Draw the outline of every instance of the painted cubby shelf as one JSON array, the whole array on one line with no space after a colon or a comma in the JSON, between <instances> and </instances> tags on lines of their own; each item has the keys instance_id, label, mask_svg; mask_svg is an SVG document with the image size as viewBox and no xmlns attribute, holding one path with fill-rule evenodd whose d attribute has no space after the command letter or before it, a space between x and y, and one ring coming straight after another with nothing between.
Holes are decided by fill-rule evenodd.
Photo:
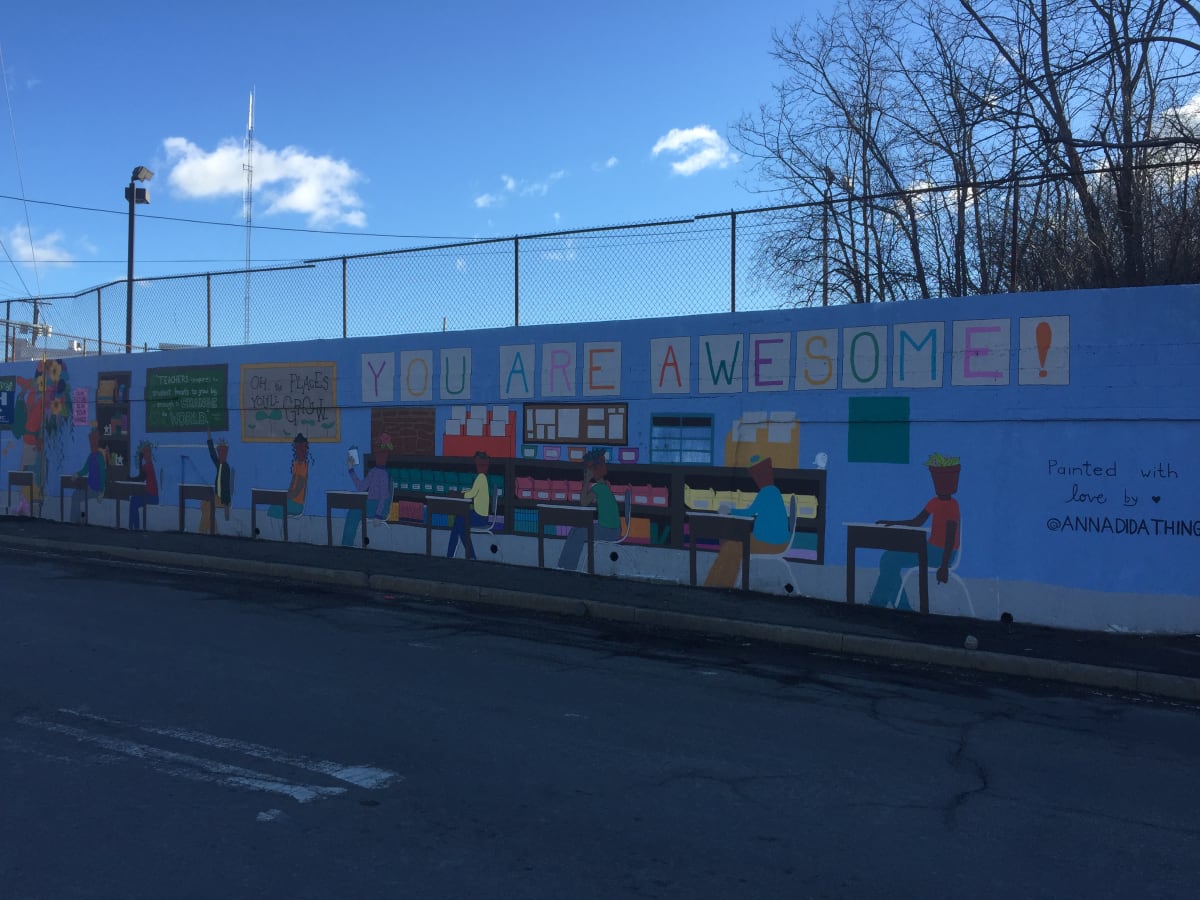
<instances>
[{"instance_id":1,"label":"painted cubby shelf","mask_svg":"<svg viewBox=\"0 0 1200 900\"><path fill-rule=\"evenodd\" d=\"M745 468L609 463L608 479L619 506L623 506L626 486L630 489L633 525L629 543L686 548L686 514L689 509L708 510L727 497L744 506L757 488ZM497 510L501 523L496 532L536 534L536 508L539 503L578 503L583 471L579 462L515 458L492 459L488 475L491 487L501 489ZM426 495L459 492L471 486L475 476L474 460L469 457L420 457L402 456L389 459L401 521L420 523L425 518L422 505ZM776 469L774 481L786 498L796 494L798 502L796 536L789 559L820 565L824 562L826 522L826 471L819 469Z\"/></svg>"},{"instance_id":2,"label":"painted cubby shelf","mask_svg":"<svg viewBox=\"0 0 1200 900\"><path fill-rule=\"evenodd\" d=\"M100 446L107 454L107 477L109 481L129 479L131 460L130 413L131 371L99 372L96 396L96 425L100 433Z\"/></svg>"}]
</instances>

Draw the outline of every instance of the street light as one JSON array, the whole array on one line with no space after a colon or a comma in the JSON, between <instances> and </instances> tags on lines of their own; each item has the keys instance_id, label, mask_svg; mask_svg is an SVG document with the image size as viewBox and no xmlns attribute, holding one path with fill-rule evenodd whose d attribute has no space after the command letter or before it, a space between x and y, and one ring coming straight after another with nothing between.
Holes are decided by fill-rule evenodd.
<instances>
[{"instance_id":1,"label":"street light","mask_svg":"<svg viewBox=\"0 0 1200 900\"><path fill-rule=\"evenodd\" d=\"M148 189L137 187L137 183L152 180L154 173L144 166L138 166L133 170L130 183L124 193L129 205L128 228L127 289L126 318L126 353L132 353L133 294L134 260L135 204L148 204L150 200Z\"/></svg>"}]
</instances>

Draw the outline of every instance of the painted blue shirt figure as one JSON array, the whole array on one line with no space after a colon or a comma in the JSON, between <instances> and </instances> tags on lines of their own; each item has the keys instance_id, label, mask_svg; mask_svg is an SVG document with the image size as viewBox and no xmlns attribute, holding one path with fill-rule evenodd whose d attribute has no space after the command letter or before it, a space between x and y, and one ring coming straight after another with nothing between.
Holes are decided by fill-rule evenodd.
<instances>
[{"instance_id":1,"label":"painted blue shirt figure","mask_svg":"<svg viewBox=\"0 0 1200 900\"><path fill-rule=\"evenodd\" d=\"M87 477L87 491L78 490L72 491L71 520L78 523L83 517L82 502L85 495L89 492L98 498L102 496L106 488L107 474L107 460L104 452L99 445L100 434L98 428L92 428L88 436L90 451L83 467L76 474Z\"/></svg>"},{"instance_id":2,"label":"painted blue shirt figure","mask_svg":"<svg viewBox=\"0 0 1200 900\"><path fill-rule=\"evenodd\" d=\"M792 523L788 521L789 514L781 493L774 483L773 465L769 457L753 464L748 471L759 492L749 506L728 511L730 515L755 517L750 547L751 554L771 554L783 551L792 537ZM743 544L735 540L722 540L718 554L705 580L705 586L733 587L742 565Z\"/></svg>"}]
</instances>

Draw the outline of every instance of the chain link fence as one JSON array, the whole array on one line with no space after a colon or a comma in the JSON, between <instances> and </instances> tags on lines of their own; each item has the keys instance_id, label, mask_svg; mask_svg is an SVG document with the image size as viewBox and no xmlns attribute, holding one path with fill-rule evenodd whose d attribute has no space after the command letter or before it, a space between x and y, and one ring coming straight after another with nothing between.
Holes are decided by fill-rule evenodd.
<instances>
[{"instance_id":1,"label":"chain link fence","mask_svg":"<svg viewBox=\"0 0 1200 900\"><path fill-rule=\"evenodd\" d=\"M861 195L829 176L818 197L791 204L624 225L551 232L307 260L288 265L136 279L129 322L127 281L115 281L72 294L0 299L6 322L5 360L55 351L63 354L134 351L667 317L819 305L1144 284L1193 283L1200 279L1200 232L1193 226L1200 211L1200 151L1190 150L1128 170L1102 166L1089 171L1094 222L1090 226L1066 172L1037 173L984 182L916 186L907 190ZM1135 176L1141 218L1130 222L1115 188Z\"/></svg>"},{"instance_id":2,"label":"chain link fence","mask_svg":"<svg viewBox=\"0 0 1200 900\"><path fill-rule=\"evenodd\" d=\"M132 351L461 330L540 324L649 318L787 306L787 295L755 279L752 259L760 230L769 222L761 211L714 214L687 219L520 236L309 260L294 265L134 279ZM127 284L123 279L70 294L0 300L8 321L5 360L52 351L68 355L125 352Z\"/></svg>"}]
</instances>

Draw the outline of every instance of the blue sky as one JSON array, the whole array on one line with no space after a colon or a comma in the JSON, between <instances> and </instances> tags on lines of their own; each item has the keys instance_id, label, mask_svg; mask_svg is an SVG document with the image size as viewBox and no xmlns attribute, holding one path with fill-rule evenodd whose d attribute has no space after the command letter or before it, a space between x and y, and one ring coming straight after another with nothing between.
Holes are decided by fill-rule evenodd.
<instances>
[{"instance_id":1,"label":"blue sky","mask_svg":"<svg viewBox=\"0 0 1200 900\"><path fill-rule=\"evenodd\" d=\"M750 192L755 176L726 142L733 122L767 100L783 72L771 57L771 34L821 6L781 2L613 2L585 8L559 2L339 3L213 3L150 6L139 24L136 6L71 1L56 4L52 23L41 4L11 4L0 21L7 106L0 163L0 298L73 291L125 277L128 217L122 191L137 164L154 170L150 205L138 207L136 255L138 276L239 268L245 260L243 148L250 91L256 91L254 225L346 232L341 234L257 231L252 241L254 264L387 250L438 240L483 238L653 220L766 204L772 197ZM225 223L225 227L168 221L151 216ZM30 235L40 265L30 265Z\"/></svg>"}]
</instances>

